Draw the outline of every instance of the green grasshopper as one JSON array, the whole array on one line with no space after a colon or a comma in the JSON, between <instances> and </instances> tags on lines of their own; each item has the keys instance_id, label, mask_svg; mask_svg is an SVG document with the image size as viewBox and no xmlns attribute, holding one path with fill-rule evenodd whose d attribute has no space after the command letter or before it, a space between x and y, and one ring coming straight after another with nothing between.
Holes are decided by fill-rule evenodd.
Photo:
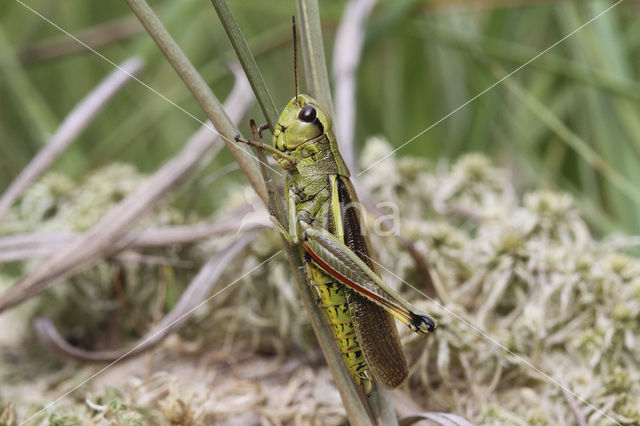
<instances>
[{"instance_id":1,"label":"green grasshopper","mask_svg":"<svg viewBox=\"0 0 640 426\"><path fill-rule=\"evenodd\" d=\"M352 377L367 396L372 392L375 378L388 388L395 388L407 377L408 370L393 317L398 319L416 333L423 334L434 331L437 323L428 316L418 312L382 280L372 257L372 251L355 191L346 165L339 152L330 117L311 96L298 93L296 65L296 95L288 104L280 115L273 137L273 146L264 145L257 140L246 140L236 137L236 141L243 142L271 153L280 166L287 171L285 182L289 231L272 216L277 228L290 244L297 245L306 266L307 280L318 296L318 301L349 371Z\"/></svg>"}]
</instances>

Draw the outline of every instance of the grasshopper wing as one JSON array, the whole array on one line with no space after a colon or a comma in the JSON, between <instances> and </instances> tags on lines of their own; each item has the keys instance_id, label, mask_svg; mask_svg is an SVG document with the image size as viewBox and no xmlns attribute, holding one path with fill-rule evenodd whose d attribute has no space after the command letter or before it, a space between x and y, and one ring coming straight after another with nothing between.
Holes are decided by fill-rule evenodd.
<instances>
[{"instance_id":1,"label":"grasshopper wing","mask_svg":"<svg viewBox=\"0 0 640 426\"><path fill-rule=\"evenodd\" d=\"M403 353L394 319L389 313L379 306L354 292L351 296L351 308L356 335L362 349L365 358L374 376L387 388L394 388L404 381L408 373L408 367ZM365 228L356 193L351 182L348 178L339 176L337 186L343 217L344 237L345 245L351 249L374 271L379 275L378 267L369 259L372 255L371 244Z\"/></svg>"}]
</instances>

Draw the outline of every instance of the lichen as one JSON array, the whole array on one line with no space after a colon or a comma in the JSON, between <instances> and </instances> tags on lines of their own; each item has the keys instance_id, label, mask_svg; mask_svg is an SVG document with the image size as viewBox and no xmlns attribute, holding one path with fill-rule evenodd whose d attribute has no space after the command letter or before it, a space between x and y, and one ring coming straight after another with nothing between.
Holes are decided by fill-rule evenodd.
<instances>
[{"instance_id":1,"label":"lichen","mask_svg":"<svg viewBox=\"0 0 640 426\"><path fill-rule=\"evenodd\" d=\"M376 164L358 182L377 199L399 206L399 229L426 259L442 287L439 300L425 297L426 284L411 255L394 236L371 234L379 263L393 271L382 270L383 278L413 304L437 319L440 325L434 334L421 337L400 326L400 332L410 367L410 378L402 388L426 410L456 413L479 424L565 424L574 420L568 397L579 407L589 424L640 423L640 371L635 360L640 359L640 259L592 235L571 195L559 191L540 188L518 196L505 170L496 167L482 154L469 154L452 163L433 164L414 158L385 158L393 149L378 137L367 144L361 157L363 169ZM221 283L231 286L201 306L179 336L171 339L157 355L171 372L137 370L119 383L114 413L130 413L132 423L138 418L163 424L311 423L316 418L335 425L343 421L344 412L326 369L308 366L318 349L281 248L281 239L274 230L263 231L247 251L228 266ZM111 324L105 317L126 304L131 313L116 326L130 331L149 326L149 317L167 312L170 302L157 311L156 285L164 279L168 294L179 294L193 274L136 266L127 272L128 290L115 298L113 266L104 262L49 292L49 303L59 305L50 313L67 334L86 346L96 345L100 327ZM97 201L87 188L81 190L61 176L45 177L10 214L38 230L60 229L60 222L73 222L71 229L82 231L141 181L130 168L122 167L113 173L127 181L88 179L92 189L108 196ZM96 419L107 414L90 409L83 401L71 400L48 417L51 424L73 424L74 419ZM235 237L214 238L178 252L199 264ZM245 191L236 187L229 192L236 195L220 210L227 210L248 200ZM150 222L172 223L176 213L164 206ZM0 408L13 401L18 408L23 401L7 399L15 394L0 388ZM86 392L102 395L104 391L89 384ZM111 407L106 399L90 398L95 404ZM73 203L71 194L82 194L84 202ZM560 387L566 387L575 394L570 397ZM370 229L375 230L375 219L369 218ZM28 409L16 410L21 419ZM273 371L274 377L256 372ZM124 365L111 367L114 374ZM68 313L84 311L81 317ZM89 212L93 205L101 212Z\"/></svg>"},{"instance_id":2,"label":"lichen","mask_svg":"<svg viewBox=\"0 0 640 426\"><path fill-rule=\"evenodd\" d=\"M97 349L119 342L125 343L141 335L149 325L149 319L163 314L156 309L159 280L167 287L176 286L176 293L181 291L196 271L179 269L173 274L165 273L166 269L154 265L111 258L103 260L47 290L43 296L36 299L29 307L29 317L44 316L51 317L65 336L72 342L88 349ZM0 234L11 232L44 233L76 233L86 231L120 201L138 187L146 177L129 165L115 163L94 171L76 182L65 176L55 172L44 176L30 187L11 211L14 221L4 224ZM143 228L184 223L182 217L178 211L168 206L161 205L142 220L138 227ZM5 288L13 281L35 269L42 263L42 259L34 259L0 270L0 288ZM180 252L172 248L157 250L148 250L145 254L160 256L170 260L179 258ZM62 416L57 422L68 421Z\"/></svg>"}]
</instances>

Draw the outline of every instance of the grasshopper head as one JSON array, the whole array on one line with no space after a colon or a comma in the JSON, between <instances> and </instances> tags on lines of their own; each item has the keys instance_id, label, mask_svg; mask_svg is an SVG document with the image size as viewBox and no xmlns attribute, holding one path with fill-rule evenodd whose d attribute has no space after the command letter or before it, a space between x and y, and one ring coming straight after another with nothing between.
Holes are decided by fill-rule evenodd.
<instances>
[{"instance_id":1,"label":"grasshopper head","mask_svg":"<svg viewBox=\"0 0 640 426\"><path fill-rule=\"evenodd\" d=\"M275 148L284 153L297 157L301 149L313 144L316 140L324 135L327 130L331 129L332 125L330 117L318 104L313 98L307 95L301 94L293 98L284 109L280 116L275 130L273 143ZM287 160L276 158L284 168L289 169L294 168Z\"/></svg>"}]
</instances>

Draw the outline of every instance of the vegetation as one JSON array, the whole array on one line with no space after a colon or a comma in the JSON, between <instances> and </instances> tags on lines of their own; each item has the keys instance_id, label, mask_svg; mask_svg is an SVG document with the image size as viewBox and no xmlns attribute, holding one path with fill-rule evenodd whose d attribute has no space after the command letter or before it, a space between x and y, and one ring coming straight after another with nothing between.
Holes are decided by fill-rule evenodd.
<instances>
[{"instance_id":1,"label":"vegetation","mask_svg":"<svg viewBox=\"0 0 640 426\"><path fill-rule=\"evenodd\" d=\"M484 152L512 170L520 186L556 186L573 192L587 214L590 222L597 230L637 233L640 229L637 199L611 184L611 171L619 172L628 183L638 182L637 143L638 90L636 5L625 1L511 77L573 131L584 146L592 148L603 160L595 163L567 141L565 135L547 124L504 85L499 85L407 145L400 153L430 158L453 158L471 150ZM494 83L499 78L488 64L496 64L509 72L538 54L613 4L605 1L553 2L520 1L516 5L489 1L427 2L407 0L380 2L368 24L357 89L357 138L359 147L368 135L382 134L397 147ZM112 66L73 43L69 38L18 3L10 1L2 6L3 102L1 172L5 187L33 156L70 109L110 71ZM166 160L199 124L139 84L132 84L92 123L54 167L75 177L113 161L131 162L148 173ZM224 97L233 83L225 64L234 56L210 4L189 0L179 2L154 2L165 25L219 97ZM293 94L289 17L294 13L294 4L282 1L264 5L239 2L232 8L259 64L277 106L282 107ZM147 35L140 31L120 31L109 44L100 47L99 52L118 64L134 54L143 55L147 63L141 79L201 119L205 117ZM61 2L36 4L32 6L75 35L84 35L96 25L129 25L134 20L124 2L95 5ZM343 10L339 1L321 5L328 62L332 61L333 33ZM67 42L56 58L39 59L34 48ZM210 191L200 196L199 206L207 213L225 195ZM207 170L214 170L229 161L228 154L215 160ZM247 116L260 117L256 108ZM227 179L238 180L236 173Z\"/></svg>"},{"instance_id":2,"label":"vegetation","mask_svg":"<svg viewBox=\"0 0 640 426\"><path fill-rule=\"evenodd\" d=\"M413 373L404 389L423 410L449 412L483 424L551 424L573 420L596 424L640 422L637 366L640 307L634 235L640 231L639 127L637 4L599 1L517 2L403 0L378 2L368 21L357 75L355 136L363 189L379 201L391 200L401 207L401 231L429 263L436 280L437 299L421 307L440 317L441 326L433 337L402 336ZM215 233L188 241L107 253L93 266L61 282L30 303L0 316L0 322L17 325L0 338L0 424L18 424L71 387L81 386L58 405L34 419L43 424L190 424L239 421L304 422L320 415L330 424L340 424L345 414L327 372L308 369L317 359L316 346L275 233L264 230L218 280L229 284L258 267L264 281L251 274L198 310L178 335L166 340L142 375L143 358L118 365L103 382L81 384L91 368L53 355L36 340L28 324L40 315L51 318L66 341L92 352L130 346L177 306L202 264L233 241L235 229L224 238ZM103 215L138 188L149 174L176 155L206 116L124 3L39 2L28 5L118 64L136 54L145 60L139 79L176 104L133 81L120 92L0 220L0 235L69 233L90 230ZM48 140L71 109L112 70L112 65L78 46L19 2L0 5L0 162L0 188L6 188ZM206 158L131 232L213 222L252 199L241 185L247 182L226 150ZM152 1L163 23L218 97L225 98L236 80L227 65L236 58L210 3ZM293 96L290 16L296 12L293 2L233 2L232 9L278 109ZM381 264L395 266L385 277L419 306L425 298L405 284L429 291L413 258L395 238L376 239ZM0 265L0 287L4 289L43 265L39 259L63 248L42 243L41 252L21 257L5 248L15 261ZM341 2L323 2L321 13L325 47L330 69L335 33L345 11ZM252 352L241 364L268 372L237 377L229 372L229 358ZM303 396L282 407L269 394L300 389ZM246 116L263 120L257 105ZM207 394L215 395L226 404L213 405ZM139 369L127 379L127 364ZM160 374L158 363L175 370ZM33 383L42 383L45 390L35 391ZM239 129L250 135L244 119ZM319 401L319 387L328 397ZM265 368L265 359L277 367Z\"/></svg>"}]
</instances>

